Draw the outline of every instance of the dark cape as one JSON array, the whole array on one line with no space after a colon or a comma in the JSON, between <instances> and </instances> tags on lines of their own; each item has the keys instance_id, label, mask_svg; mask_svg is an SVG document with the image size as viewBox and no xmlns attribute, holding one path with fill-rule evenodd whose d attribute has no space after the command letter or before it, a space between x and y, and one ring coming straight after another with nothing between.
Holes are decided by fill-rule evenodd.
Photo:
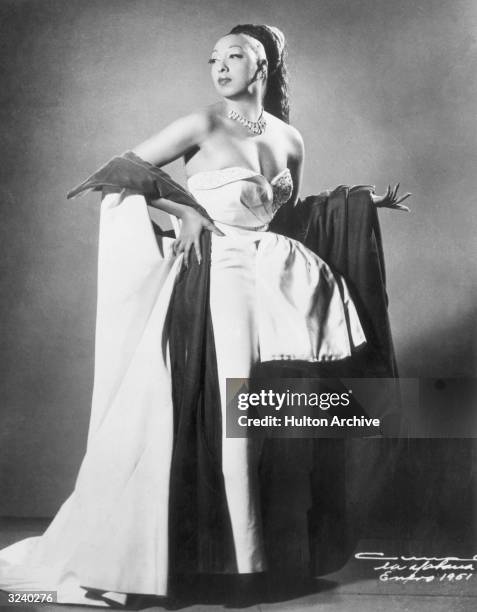
<instances>
[{"instance_id":1,"label":"dark cape","mask_svg":"<svg viewBox=\"0 0 477 612\"><path fill-rule=\"evenodd\" d=\"M210 233L204 231L201 237L202 265L192 256L190 266L182 268L176 279L168 314L168 321L174 419L174 436L170 484L169 527L170 576L192 572L208 573L237 571L221 466L221 412L213 331L209 305ZM308 572L315 576L331 572L343 565L355 546L367 513L396 454L389 444L392 440L352 440L319 438L310 440L266 440L259 468L266 549L271 570ZM273 219L270 230L300 241L346 278L368 341L366 347L345 360L331 364L279 361L259 363L250 377L332 378L347 377L395 377L397 373L388 316L383 251L377 212L371 198L371 188L341 186L332 191L300 200L296 206L284 205ZM141 194L149 201L163 197L194 208L209 219L207 213L188 192L163 171L128 151L109 162L68 194L69 199L89 190L101 191L103 195L124 190ZM295 470L302 474L305 491L291 491L301 501L294 517L284 513L282 502L290 482L297 482ZM158 242L168 233L153 223ZM302 524L301 532L290 525L290 520ZM357 469L356 454L361 458Z\"/></svg>"}]
</instances>

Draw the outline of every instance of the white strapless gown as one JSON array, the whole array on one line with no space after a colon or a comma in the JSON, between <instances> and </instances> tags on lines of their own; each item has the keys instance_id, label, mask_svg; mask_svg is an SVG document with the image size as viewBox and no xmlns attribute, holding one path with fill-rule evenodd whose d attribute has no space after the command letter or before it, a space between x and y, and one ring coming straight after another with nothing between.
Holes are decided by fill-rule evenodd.
<instances>
[{"instance_id":1,"label":"white strapless gown","mask_svg":"<svg viewBox=\"0 0 477 612\"><path fill-rule=\"evenodd\" d=\"M127 593L167 595L168 557L168 495L172 438L172 402L168 353L160 341L165 332L165 317L182 257L172 254L172 239L165 238L157 245L143 195L106 195L101 204L94 387L87 447L72 494L62 505L43 536L26 538L0 551L0 590L56 590L59 602L108 606L108 600L124 603ZM212 235L210 282L210 303L222 405L225 411L225 378L246 378L257 360L292 359L315 361L343 359L366 340L343 278L335 277L325 262L295 240L266 231L275 211L291 196L292 184L288 169L280 173L270 182L259 173L243 167L230 167L221 170L197 173L188 179L188 188L226 236ZM259 441L226 437L223 433L223 470L239 573L266 570L255 470ZM88 588L105 592L103 601L86 598Z\"/></svg>"}]
</instances>

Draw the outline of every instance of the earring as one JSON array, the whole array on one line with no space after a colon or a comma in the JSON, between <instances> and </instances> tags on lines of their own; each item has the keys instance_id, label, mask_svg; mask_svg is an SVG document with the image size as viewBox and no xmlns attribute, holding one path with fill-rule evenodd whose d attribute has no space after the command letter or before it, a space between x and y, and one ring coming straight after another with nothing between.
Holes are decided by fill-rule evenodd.
<instances>
[{"instance_id":1,"label":"earring","mask_svg":"<svg viewBox=\"0 0 477 612\"><path fill-rule=\"evenodd\" d=\"M260 72L263 78L266 78L267 76L267 61L265 60L261 60L260 63Z\"/></svg>"}]
</instances>

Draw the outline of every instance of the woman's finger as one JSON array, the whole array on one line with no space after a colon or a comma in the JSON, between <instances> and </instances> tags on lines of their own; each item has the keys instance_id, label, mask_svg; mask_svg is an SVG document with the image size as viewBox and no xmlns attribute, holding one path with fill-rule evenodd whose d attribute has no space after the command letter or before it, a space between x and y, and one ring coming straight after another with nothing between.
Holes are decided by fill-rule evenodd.
<instances>
[{"instance_id":1,"label":"woman's finger","mask_svg":"<svg viewBox=\"0 0 477 612\"><path fill-rule=\"evenodd\" d=\"M191 246L192 246L191 243L187 243L184 247L184 264L187 268L189 265L189 257Z\"/></svg>"},{"instance_id":2,"label":"woman's finger","mask_svg":"<svg viewBox=\"0 0 477 612\"><path fill-rule=\"evenodd\" d=\"M184 242L182 240L178 240L175 252L176 255L180 255L179 254L184 252L185 246Z\"/></svg>"},{"instance_id":3,"label":"woman's finger","mask_svg":"<svg viewBox=\"0 0 477 612\"><path fill-rule=\"evenodd\" d=\"M209 221L205 226L207 230L208 230L214 233L219 236L225 236L225 235L220 229L216 227L214 223Z\"/></svg>"},{"instance_id":4,"label":"woman's finger","mask_svg":"<svg viewBox=\"0 0 477 612\"><path fill-rule=\"evenodd\" d=\"M398 204L408 198L412 195L411 193L407 193L399 198L395 203L396 204Z\"/></svg>"},{"instance_id":5,"label":"woman's finger","mask_svg":"<svg viewBox=\"0 0 477 612\"><path fill-rule=\"evenodd\" d=\"M197 238L194 242L194 249L197 259L198 263L201 264L201 258L200 243L198 239Z\"/></svg>"},{"instance_id":6,"label":"woman's finger","mask_svg":"<svg viewBox=\"0 0 477 612\"><path fill-rule=\"evenodd\" d=\"M400 184L399 182L394 188L392 193L392 197L393 201L397 196L397 194Z\"/></svg>"}]
</instances>

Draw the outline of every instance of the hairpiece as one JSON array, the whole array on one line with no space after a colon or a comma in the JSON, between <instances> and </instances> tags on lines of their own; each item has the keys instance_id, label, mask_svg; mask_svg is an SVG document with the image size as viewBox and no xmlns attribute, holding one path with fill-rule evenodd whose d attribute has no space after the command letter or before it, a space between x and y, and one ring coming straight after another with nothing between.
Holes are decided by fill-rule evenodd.
<instances>
[{"instance_id":1,"label":"hairpiece","mask_svg":"<svg viewBox=\"0 0 477 612\"><path fill-rule=\"evenodd\" d=\"M277 44L277 47L280 58L282 57L283 52L285 45L285 38L283 32L278 28L274 26L270 26L265 24L264 27L271 32L275 39Z\"/></svg>"}]
</instances>

